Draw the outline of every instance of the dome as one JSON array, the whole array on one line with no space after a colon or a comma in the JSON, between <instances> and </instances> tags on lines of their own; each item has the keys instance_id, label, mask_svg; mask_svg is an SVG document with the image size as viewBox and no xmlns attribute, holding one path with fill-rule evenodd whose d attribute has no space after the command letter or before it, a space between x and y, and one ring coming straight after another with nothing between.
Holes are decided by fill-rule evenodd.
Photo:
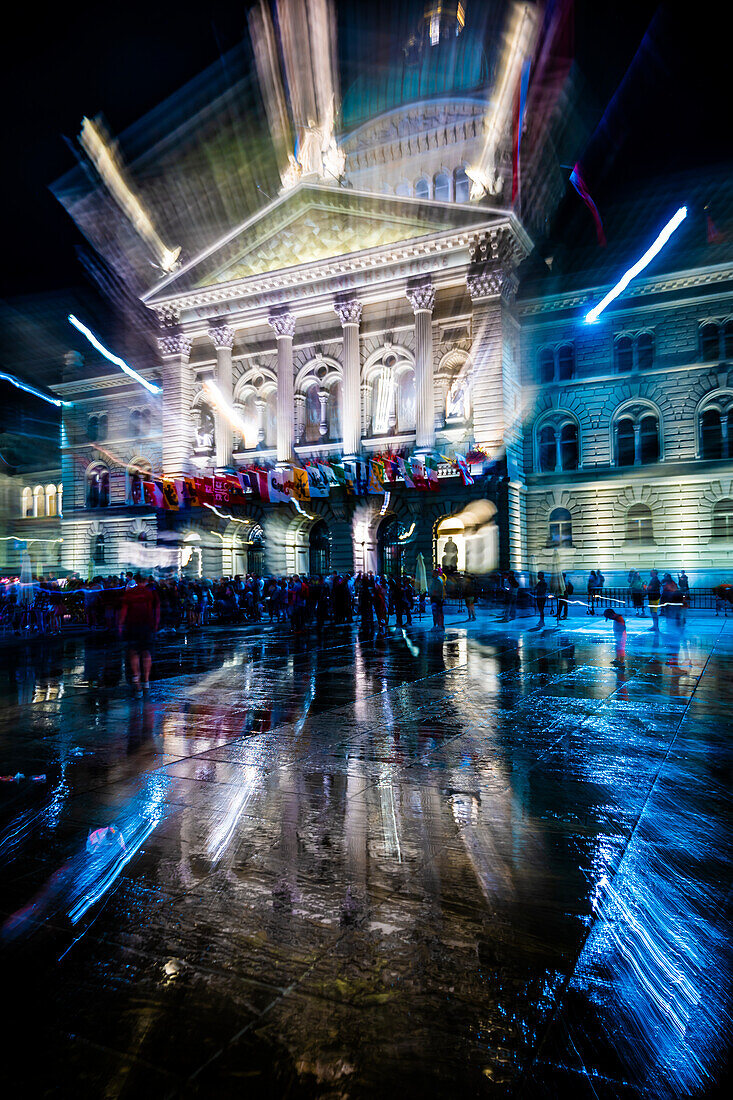
<instances>
[{"instance_id":1,"label":"dome","mask_svg":"<svg viewBox=\"0 0 733 1100\"><path fill-rule=\"evenodd\" d=\"M485 87L489 79L489 69L483 45L476 37L464 31L459 37L443 39L435 46L426 46L415 61L409 61L402 57L384 65L374 64L367 74L362 74L347 90L342 102L342 130L349 132L369 119L414 102L457 93L467 94Z\"/></svg>"}]
</instances>

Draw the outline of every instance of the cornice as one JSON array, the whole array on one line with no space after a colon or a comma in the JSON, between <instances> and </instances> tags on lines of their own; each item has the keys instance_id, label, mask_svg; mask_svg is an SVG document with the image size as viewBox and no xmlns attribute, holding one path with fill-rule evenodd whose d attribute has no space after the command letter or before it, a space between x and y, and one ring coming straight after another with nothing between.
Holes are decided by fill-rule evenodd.
<instances>
[{"instance_id":1,"label":"cornice","mask_svg":"<svg viewBox=\"0 0 733 1100\"><path fill-rule=\"evenodd\" d=\"M620 299L617 308L623 307L624 303L636 297L644 297L660 293L669 293L701 286L717 285L733 279L733 263L714 268L697 268L634 283L628 299ZM610 283L569 293L523 300L516 307L520 316L528 316L570 309L600 299L607 290Z\"/></svg>"},{"instance_id":2,"label":"cornice","mask_svg":"<svg viewBox=\"0 0 733 1100\"><path fill-rule=\"evenodd\" d=\"M92 387L96 390L105 389L112 389L131 388L137 384L123 373L111 375L97 376L66 382L53 383L48 387L54 392L64 395L81 394ZM152 381L156 380L157 368L140 369L136 366L137 372L143 377ZM155 398L152 394L147 398L148 402Z\"/></svg>"}]
</instances>

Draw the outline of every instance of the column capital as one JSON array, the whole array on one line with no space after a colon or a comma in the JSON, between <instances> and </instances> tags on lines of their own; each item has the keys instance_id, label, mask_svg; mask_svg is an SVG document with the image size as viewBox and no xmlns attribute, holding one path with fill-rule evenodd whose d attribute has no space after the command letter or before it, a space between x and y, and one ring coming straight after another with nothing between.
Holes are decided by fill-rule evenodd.
<instances>
[{"instance_id":1,"label":"column capital","mask_svg":"<svg viewBox=\"0 0 733 1100\"><path fill-rule=\"evenodd\" d=\"M281 312L268 315L268 323L272 328L278 338L285 337L293 338L294 334L296 319L294 314L287 310Z\"/></svg>"},{"instance_id":2,"label":"column capital","mask_svg":"<svg viewBox=\"0 0 733 1100\"><path fill-rule=\"evenodd\" d=\"M467 277L467 288L472 301L500 296L510 300L514 298L518 284L517 280L514 274L500 267L489 267L482 270L469 273Z\"/></svg>"},{"instance_id":3,"label":"column capital","mask_svg":"<svg viewBox=\"0 0 733 1100\"><path fill-rule=\"evenodd\" d=\"M422 312L432 312L434 307L435 295L435 287L430 283L426 283L420 286L410 287L406 290L406 295L415 313Z\"/></svg>"},{"instance_id":4,"label":"column capital","mask_svg":"<svg viewBox=\"0 0 733 1100\"><path fill-rule=\"evenodd\" d=\"M225 349L231 350L234 344L235 334L233 329L225 325L216 325L209 328L208 334L216 350Z\"/></svg>"},{"instance_id":5,"label":"column capital","mask_svg":"<svg viewBox=\"0 0 733 1100\"><path fill-rule=\"evenodd\" d=\"M164 336L158 338L158 345L161 357L164 359L173 358L179 358L188 363L192 346L192 341L190 337L182 333L177 333Z\"/></svg>"},{"instance_id":6,"label":"column capital","mask_svg":"<svg viewBox=\"0 0 733 1100\"><path fill-rule=\"evenodd\" d=\"M334 304L334 309L338 316L342 326L351 325L359 325L361 321L363 307L361 301L355 298L337 301Z\"/></svg>"}]
</instances>

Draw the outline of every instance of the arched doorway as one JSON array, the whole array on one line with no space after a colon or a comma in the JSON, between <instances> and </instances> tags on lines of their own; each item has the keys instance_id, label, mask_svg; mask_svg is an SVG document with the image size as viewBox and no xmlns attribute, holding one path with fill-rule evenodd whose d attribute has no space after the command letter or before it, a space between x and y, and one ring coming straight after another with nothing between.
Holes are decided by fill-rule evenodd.
<instances>
[{"instance_id":1,"label":"arched doorway","mask_svg":"<svg viewBox=\"0 0 733 1100\"><path fill-rule=\"evenodd\" d=\"M309 575L325 575L330 571L331 563L331 534L328 526L324 520L318 520L309 531Z\"/></svg>"},{"instance_id":2,"label":"arched doorway","mask_svg":"<svg viewBox=\"0 0 733 1100\"><path fill-rule=\"evenodd\" d=\"M403 544L402 540L405 534L405 529L396 516L392 515L387 517L381 522L377 536L378 564L379 574L385 576L401 576L403 568Z\"/></svg>"},{"instance_id":3,"label":"arched doorway","mask_svg":"<svg viewBox=\"0 0 733 1100\"><path fill-rule=\"evenodd\" d=\"M251 528L248 535L247 556L247 571L251 574L258 576L262 576L264 572L265 542L264 533L262 528L259 524L254 524Z\"/></svg>"}]
</instances>

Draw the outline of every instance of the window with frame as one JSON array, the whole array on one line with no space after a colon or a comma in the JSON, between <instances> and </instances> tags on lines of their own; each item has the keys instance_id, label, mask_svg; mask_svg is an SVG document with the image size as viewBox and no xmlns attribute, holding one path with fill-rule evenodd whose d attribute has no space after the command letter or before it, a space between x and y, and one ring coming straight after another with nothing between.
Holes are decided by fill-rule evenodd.
<instances>
[{"instance_id":1,"label":"window with frame","mask_svg":"<svg viewBox=\"0 0 733 1100\"><path fill-rule=\"evenodd\" d=\"M94 537L92 545L92 560L94 565L99 566L105 566L105 537L103 534L99 534Z\"/></svg>"},{"instance_id":2,"label":"window with frame","mask_svg":"<svg viewBox=\"0 0 733 1100\"><path fill-rule=\"evenodd\" d=\"M715 539L724 539L733 541L733 499L726 498L717 502L714 506L712 518L712 537Z\"/></svg>"},{"instance_id":3,"label":"window with frame","mask_svg":"<svg viewBox=\"0 0 733 1100\"><path fill-rule=\"evenodd\" d=\"M454 198L457 203L465 203L469 201L470 197L470 181L467 175L465 168L461 167L456 170L454 174Z\"/></svg>"},{"instance_id":4,"label":"window with frame","mask_svg":"<svg viewBox=\"0 0 733 1100\"><path fill-rule=\"evenodd\" d=\"M553 349L549 348L542 348L539 353L538 360L540 383L549 383L554 380L555 366L555 358Z\"/></svg>"},{"instance_id":5,"label":"window with frame","mask_svg":"<svg viewBox=\"0 0 733 1100\"><path fill-rule=\"evenodd\" d=\"M572 546L572 518L570 512L564 508L556 508L551 513L549 519L549 531L548 546L554 548L568 547Z\"/></svg>"},{"instance_id":6,"label":"window with frame","mask_svg":"<svg viewBox=\"0 0 733 1100\"><path fill-rule=\"evenodd\" d=\"M623 417L616 423L616 457L618 466L633 466L635 462L635 433L633 420L629 417Z\"/></svg>"},{"instance_id":7,"label":"window with frame","mask_svg":"<svg viewBox=\"0 0 733 1100\"><path fill-rule=\"evenodd\" d=\"M718 323L712 322L707 322L700 327L700 340L702 361L711 362L716 361L720 358L721 346L721 327Z\"/></svg>"},{"instance_id":8,"label":"window with frame","mask_svg":"<svg viewBox=\"0 0 733 1100\"><path fill-rule=\"evenodd\" d=\"M617 338L614 343L614 347L615 367L617 372L621 373L631 371L633 367L633 340L631 336L624 335Z\"/></svg>"},{"instance_id":9,"label":"window with frame","mask_svg":"<svg viewBox=\"0 0 733 1100\"><path fill-rule=\"evenodd\" d=\"M557 376L560 381L565 381L573 378L575 367L575 347L571 344L563 344L557 350Z\"/></svg>"},{"instance_id":10,"label":"window with frame","mask_svg":"<svg viewBox=\"0 0 733 1100\"><path fill-rule=\"evenodd\" d=\"M557 447L555 430L552 425L544 425L540 431L539 436L539 463L541 472L555 472L557 461Z\"/></svg>"},{"instance_id":11,"label":"window with frame","mask_svg":"<svg viewBox=\"0 0 733 1100\"><path fill-rule=\"evenodd\" d=\"M653 523L651 509L645 504L635 504L628 510L626 520L626 540L633 542L653 542Z\"/></svg>"},{"instance_id":12,"label":"window with frame","mask_svg":"<svg viewBox=\"0 0 733 1100\"><path fill-rule=\"evenodd\" d=\"M642 464L647 464L659 462L659 427L657 417L653 415L647 415L642 418L640 424L640 460Z\"/></svg>"},{"instance_id":13,"label":"window with frame","mask_svg":"<svg viewBox=\"0 0 733 1100\"><path fill-rule=\"evenodd\" d=\"M33 516L33 493L31 488L28 486L23 488L21 496L21 515L25 518L29 518Z\"/></svg>"},{"instance_id":14,"label":"window with frame","mask_svg":"<svg viewBox=\"0 0 733 1100\"><path fill-rule=\"evenodd\" d=\"M641 332L636 339L636 347L637 365L640 370L650 369L653 365L654 359L654 337L652 333L648 332Z\"/></svg>"},{"instance_id":15,"label":"window with frame","mask_svg":"<svg viewBox=\"0 0 733 1100\"><path fill-rule=\"evenodd\" d=\"M576 423L565 423L562 427L560 433L560 448L561 470L566 471L578 470L579 462L578 430Z\"/></svg>"},{"instance_id":16,"label":"window with frame","mask_svg":"<svg viewBox=\"0 0 733 1100\"><path fill-rule=\"evenodd\" d=\"M721 414L718 408L707 408L700 417L700 450L702 459L721 459L723 455L723 439Z\"/></svg>"},{"instance_id":17,"label":"window with frame","mask_svg":"<svg viewBox=\"0 0 733 1100\"><path fill-rule=\"evenodd\" d=\"M415 183L414 193L416 198L423 199L429 199L430 195L430 186L429 182L426 178L422 177Z\"/></svg>"},{"instance_id":18,"label":"window with frame","mask_svg":"<svg viewBox=\"0 0 733 1100\"><path fill-rule=\"evenodd\" d=\"M434 181L434 198L438 201L450 201L450 178L447 173L441 173L436 174Z\"/></svg>"}]
</instances>

